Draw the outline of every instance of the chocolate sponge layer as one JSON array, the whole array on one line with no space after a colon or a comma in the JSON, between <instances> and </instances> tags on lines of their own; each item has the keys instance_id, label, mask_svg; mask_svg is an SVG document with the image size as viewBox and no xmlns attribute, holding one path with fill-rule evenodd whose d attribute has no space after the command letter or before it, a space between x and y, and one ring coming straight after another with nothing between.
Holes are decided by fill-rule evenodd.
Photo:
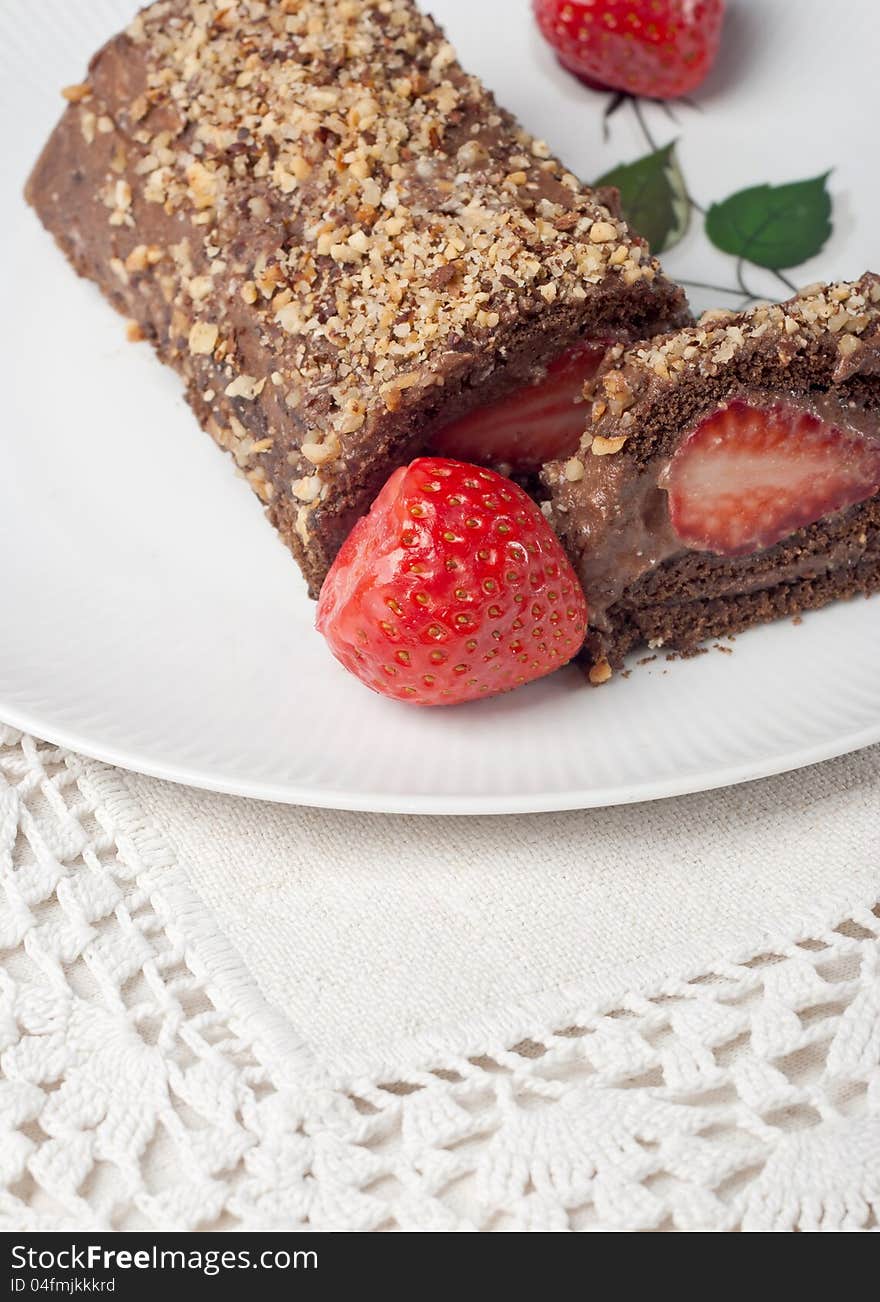
<instances>
[{"instance_id":1,"label":"chocolate sponge layer","mask_svg":"<svg viewBox=\"0 0 880 1302\"><path fill-rule=\"evenodd\" d=\"M643 644L690 653L706 640L741 632L750 627L818 608L834 600L880 592L880 502L875 498L834 520L822 521L756 556L731 560L690 551L667 561L627 591L609 611L609 630L602 634L591 630L584 648L590 665L605 657L614 668L620 667L626 654Z\"/></svg>"}]
</instances>

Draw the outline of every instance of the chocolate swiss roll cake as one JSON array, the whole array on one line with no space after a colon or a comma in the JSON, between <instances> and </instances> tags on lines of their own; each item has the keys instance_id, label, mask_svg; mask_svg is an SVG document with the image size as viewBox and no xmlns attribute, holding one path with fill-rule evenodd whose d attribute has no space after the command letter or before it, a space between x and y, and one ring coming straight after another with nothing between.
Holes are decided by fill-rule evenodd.
<instances>
[{"instance_id":1,"label":"chocolate swiss roll cake","mask_svg":"<svg viewBox=\"0 0 880 1302\"><path fill-rule=\"evenodd\" d=\"M429 445L433 431L521 386L534 384L565 350L589 338L641 338L683 319L685 298L622 220L504 111L477 79L464 72L438 26L407 0L235 0L219 5L196 0L158 0L94 56L84 82L65 91L69 104L29 179L26 196L79 273L91 279L180 374L198 421L235 459L316 593L351 524L366 511L391 470Z\"/></svg>"}]
</instances>

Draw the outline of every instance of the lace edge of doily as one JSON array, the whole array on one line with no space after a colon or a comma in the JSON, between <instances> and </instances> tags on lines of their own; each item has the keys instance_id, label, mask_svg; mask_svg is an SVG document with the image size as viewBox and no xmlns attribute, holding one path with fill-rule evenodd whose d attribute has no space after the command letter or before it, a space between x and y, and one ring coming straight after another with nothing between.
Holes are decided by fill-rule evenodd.
<instances>
[{"instance_id":1,"label":"lace edge of doily","mask_svg":"<svg viewBox=\"0 0 880 1302\"><path fill-rule=\"evenodd\" d=\"M244 1039L252 1041L255 1054L277 1084L316 1070L312 1048L286 1015L266 999L241 954L223 932L212 910L198 895L163 832L148 815L130 789L126 773L85 757L77 757L82 765L78 785L94 802L98 821L108 822L121 851L138 863L138 879L148 894L157 916L170 937L182 943L188 967L201 982L215 1007Z\"/></svg>"},{"instance_id":2,"label":"lace edge of doily","mask_svg":"<svg viewBox=\"0 0 880 1302\"><path fill-rule=\"evenodd\" d=\"M726 950L709 963L704 960L645 985L621 983L598 996L581 983L524 997L465 1022L437 1028L394 1041L372 1055L336 1053L332 1060L322 1058L289 1018L263 995L245 959L225 934L210 907L199 897L166 837L130 789L126 773L94 760L77 757L82 767L80 782L111 820L115 837L144 865L147 886L162 925L185 945L189 967L203 982L216 1007L245 1038L253 1039L255 1052L278 1086L296 1081L343 1091L370 1081L406 1080L409 1075L440 1070L450 1061L470 1058L554 1035L572 1025L601 1016L627 1004L628 998L659 999L732 966L748 964L763 954L786 949L870 912L877 905L880 891L825 897L791 920L789 925Z\"/></svg>"}]
</instances>

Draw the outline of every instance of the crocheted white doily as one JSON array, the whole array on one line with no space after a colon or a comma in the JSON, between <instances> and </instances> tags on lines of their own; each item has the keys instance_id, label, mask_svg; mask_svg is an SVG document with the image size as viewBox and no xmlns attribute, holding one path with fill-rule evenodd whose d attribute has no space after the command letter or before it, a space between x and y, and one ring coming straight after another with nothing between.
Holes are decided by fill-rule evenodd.
<instances>
[{"instance_id":1,"label":"crocheted white doily","mask_svg":"<svg viewBox=\"0 0 880 1302\"><path fill-rule=\"evenodd\" d=\"M5 1229L634 1230L876 1230L880 1212L880 907L857 908L814 929L712 964L701 974L584 1009L571 1024L536 1026L530 1038L514 1044L488 1036L479 1056L427 1056L423 1067L390 1079L334 1077L314 1066L292 1027L268 1002L185 878L159 828L151 824L114 771L0 727L0 867L5 895L0 922L0 1222Z\"/></svg>"}]
</instances>

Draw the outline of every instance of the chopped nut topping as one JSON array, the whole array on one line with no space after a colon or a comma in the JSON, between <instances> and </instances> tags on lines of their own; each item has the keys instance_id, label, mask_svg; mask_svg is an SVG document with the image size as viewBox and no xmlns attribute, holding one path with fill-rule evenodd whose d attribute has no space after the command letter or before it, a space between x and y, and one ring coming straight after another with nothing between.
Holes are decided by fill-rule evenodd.
<instances>
[{"instance_id":1,"label":"chopped nut topping","mask_svg":"<svg viewBox=\"0 0 880 1302\"><path fill-rule=\"evenodd\" d=\"M75 84L69 85L62 89L62 94L65 99L71 103L80 103L92 97L92 88L88 82Z\"/></svg>"},{"instance_id":2,"label":"chopped nut topping","mask_svg":"<svg viewBox=\"0 0 880 1302\"><path fill-rule=\"evenodd\" d=\"M214 174L200 162L193 162L186 170L186 177L190 199L197 211L214 206L217 195L217 182Z\"/></svg>"},{"instance_id":3,"label":"chopped nut topping","mask_svg":"<svg viewBox=\"0 0 880 1302\"><path fill-rule=\"evenodd\" d=\"M265 378L258 380L252 376L245 374L240 374L227 385L224 392L227 397L237 397L249 400L254 400L261 394L266 382Z\"/></svg>"},{"instance_id":4,"label":"chopped nut topping","mask_svg":"<svg viewBox=\"0 0 880 1302\"><path fill-rule=\"evenodd\" d=\"M316 475L295 479L290 486L294 496L305 502L313 502L321 492L321 479Z\"/></svg>"},{"instance_id":5,"label":"chopped nut topping","mask_svg":"<svg viewBox=\"0 0 880 1302\"><path fill-rule=\"evenodd\" d=\"M626 435L608 438L597 435L592 438L591 447L592 454L597 456L612 455L620 451L628 439Z\"/></svg>"},{"instance_id":6,"label":"chopped nut topping","mask_svg":"<svg viewBox=\"0 0 880 1302\"><path fill-rule=\"evenodd\" d=\"M705 311L699 319L699 326L706 326L735 319L736 314L728 309L716 308Z\"/></svg>"},{"instance_id":7,"label":"chopped nut topping","mask_svg":"<svg viewBox=\"0 0 880 1302\"><path fill-rule=\"evenodd\" d=\"M798 350L814 348L816 340L839 335L838 351L844 360L855 355L859 339L880 316L875 307L880 303L880 279L869 274L859 282L809 286L788 302L780 304L758 304L738 316L721 309L703 314L696 326L660 338L656 344L639 346L627 353L625 375L619 370L607 372L602 381L608 401L607 412L617 418L654 378L673 384L684 368L696 360L702 373L714 376L719 365L730 363L741 353L765 347L767 332L774 332L780 342L780 359L787 365ZM592 415L594 423L606 416L606 405L594 401ZM628 399L623 391L628 384L630 391Z\"/></svg>"},{"instance_id":8,"label":"chopped nut topping","mask_svg":"<svg viewBox=\"0 0 880 1302\"><path fill-rule=\"evenodd\" d=\"M340 453L341 447L339 440L335 433L332 433L320 443L303 443L301 450L303 456L315 465L320 466L337 459Z\"/></svg>"},{"instance_id":9,"label":"chopped nut topping","mask_svg":"<svg viewBox=\"0 0 880 1302\"><path fill-rule=\"evenodd\" d=\"M610 370L603 376L603 385L606 394L608 409L614 416L618 416L628 408L634 401L634 395L625 375L619 370Z\"/></svg>"},{"instance_id":10,"label":"chopped nut topping","mask_svg":"<svg viewBox=\"0 0 880 1302\"><path fill-rule=\"evenodd\" d=\"M190 352L197 355L207 355L212 353L216 345L219 333L217 325L205 322L196 322L189 331L188 344Z\"/></svg>"},{"instance_id":11,"label":"chopped nut topping","mask_svg":"<svg viewBox=\"0 0 880 1302\"><path fill-rule=\"evenodd\" d=\"M589 233L589 237L592 243L599 244L604 244L617 240L617 231L614 225L608 221L597 221L591 227Z\"/></svg>"}]
</instances>

